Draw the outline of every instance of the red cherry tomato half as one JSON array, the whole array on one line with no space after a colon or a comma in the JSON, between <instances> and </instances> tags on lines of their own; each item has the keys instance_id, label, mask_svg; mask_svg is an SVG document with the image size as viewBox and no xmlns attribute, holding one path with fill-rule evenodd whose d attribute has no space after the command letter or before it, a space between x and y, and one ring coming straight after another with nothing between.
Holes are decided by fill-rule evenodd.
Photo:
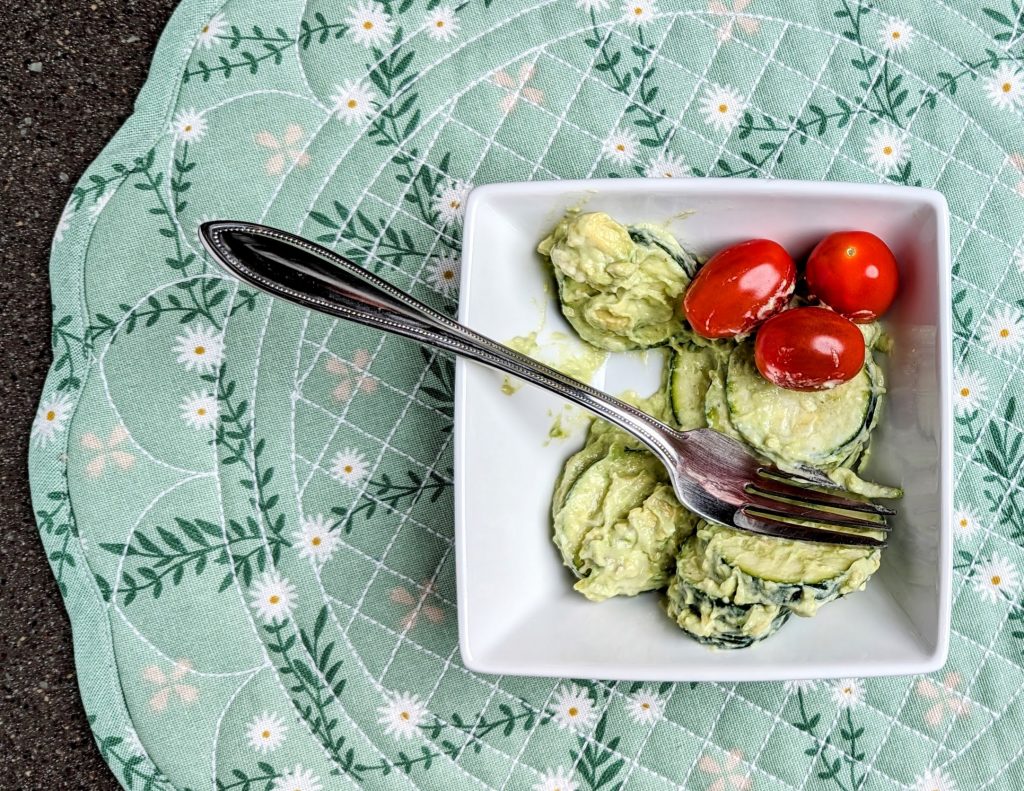
<instances>
[{"instance_id":1,"label":"red cherry tomato half","mask_svg":"<svg viewBox=\"0 0 1024 791\"><path fill-rule=\"evenodd\" d=\"M686 317L695 332L706 338L727 338L747 333L767 318L782 309L794 291L796 276L796 267L791 257L781 245L768 239L752 239L718 251L700 270L688 288L683 304Z\"/></svg>"},{"instance_id":2,"label":"red cherry tomato half","mask_svg":"<svg viewBox=\"0 0 1024 791\"><path fill-rule=\"evenodd\" d=\"M887 310L895 297L898 287L898 268L895 258L885 242L873 234L863 231L834 232L821 240L811 253L806 266L806 278L810 292L822 302L854 322L863 323L875 320Z\"/></svg>"},{"instance_id":3,"label":"red cherry tomato half","mask_svg":"<svg viewBox=\"0 0 1024 791\"><path fill-rule=\"evenodd\" d=\"M761 374L772 383L787 389L809 391L828 389L855 377L864 365L865 345L862 333L851 321L830 310L819 307L803 307L785 311L770 318L759 328L755 342L755 363Z\"/></svg>"}]
</instances>

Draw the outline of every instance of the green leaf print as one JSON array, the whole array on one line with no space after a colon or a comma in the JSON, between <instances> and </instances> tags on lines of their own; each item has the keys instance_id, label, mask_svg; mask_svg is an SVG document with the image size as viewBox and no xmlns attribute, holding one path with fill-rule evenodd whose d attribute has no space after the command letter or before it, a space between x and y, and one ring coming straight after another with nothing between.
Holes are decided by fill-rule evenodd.
<instances>
[{"instance_id":1,"label":"green leaf print","mask_svg":"<svg viewBox=\"0 0 1024 791\"><path fill-rule=\"evenodd\" d=\"M282 772L278 771L273 765L262 761L257 763L258 773L251 775L240 769L236 768L231 770L231 781L226 781L219 778L215 781L217 791L266 791L272 787L275 780L283 776Z\"/></svg>"},{"instance_id":2,"label":"green leaf print","mask_svg":"<svg viewBox=\"0 0 1024 791\"><path fill-rule=\"evenodd\" d=\"M989 513L998 514L999 521L1010 528L1008 537L1024 546L1024 493L1013 481L1024 459L1024 434L1017 429L1014 422L1017 408L1016 398L1012 396L1007 399L1001 420L994 416L988 422L988 433L978 445L974 458L990 471L982 477L984 485L983 495L989 506Z\"/></svg>"},{"instance_id":3,"label":"green leaf print","mask_svg":"<svg viewBox=\"0 0 1024 791\"><path fill-rule=\"evenodd\" d=\"M598 721L591 740L582 735L577 736L580 750L570 750L569 756L576 768L576 772L592 791L604 790L617 791L622 788L622 781L615 782L625 763L625 759L618 756L617 750L621 738L616 736L604 742L607 726L607 711Z\"/></svg>"},{"instance_id":4,"label":"green leaf print","mask_svg":"<svg viewBox=\"0 0 1024 791\"><path fill-rule=\"evenodd\" d=\"M454 362L448 355L444 355L420 347L420 352L427 366L427 370L424 379L419 388L418 393L426 396L433 408L450 418L453 417L454 385Z\"/></svg>"},{"instance_id":5,"label":"green leaf print","mask_svg":"<svg viewBox=\"0 0 1024 791\"><path fill-rule=\"evenodd\" d=\"M1000 42L1009 42L1020 40L1024 33L1024 12L1017 0L1011 0L1008 7L1009 15L993 8L985 7L981 9L983 14L995 22L1004 29L993 34L993 39Z\"/></svg>"},{"instance_id":6,"label":"green leaf print","mask_svg":"<svg viewBox=\"0 0 1024 791\"><path fill-rule=\"evenodd\" d=\"M394 513L403 508L408 510L423 496L429 497L431 502L436 502L446 490L451 488L453 471L450 467L447 471L448 477L444 477L435 470L430 470L425 477L412 469L404 470L409 483L393 479L389 473L381 473L379 478L371 479L367 485L367 493L355 504L347 508L334 506L330 512L339 518L332 524L331 529L343 528L346 533L351 533L357 518L365 522L371 521L376 514L378 505L384 505L387 513Z\"/></svg>"},{"instance_id":7,"label":"green leaf print","mask_svg":"<svg viewBox=\"0 0 1024 791\"><path fill-rule=\"evenodd\" d=\"M87 347L92 350L103 337L114 332L121 323L120 332L130 336L142 322L143 327L151 328L166 316L172 316L180 324L186 324L201 318L218 330L222 329L223 311L222 305L227 301L231 286L229 281L219 276L212 275L184 280L174 285L180 294L173 292L149 296L143 305L133 310L131 305L123 303L118 306L122 313L122 320L117 320L103 313L97 313L86 331ZM249 305L254 304L255 295L246 291L243 300L250 299Z\"/></svg>"},{"instance_id":8,"label":"green leaf print","mask_svg":"<svg viewBox=\"0 0 1024 791\"><path fill-rule=\"evenodd\" d=\"M346 748L347 737L339 731L339 718L331 710L345 686L345 679L336 677L341 661L332 663L333 643L323 644L323 632L328 619L327 605L323 605L311 633L299 628L299 635L303 647L312 658L320 675L314 672L296 651L296 635L288 620L264 624L263 628L269 638L266 646L297 711L337 767L335 771L351 775L355 780L361 780L364 770L375 768L357 764L354 748Z\"/></svg>"},{"instance_id":9,"label":"green leaf print","mask_svg":"<svg viewBox=\"0 0 1024 791\"><path fill-rule=\"evenodd\" d=\"M115 735L104 736L96 731L96 715L88 715L88 720L101 755L115 773L127 788L145 791L173 791L174 787L169 780L152 762L147 755L133 750L125 738ZM183 787L180 791L190 791Z\"/></svg>"},{"instance_id":10,"label":"green leaf print","mask_svg":"<svg viewBox=\"0 0 1024 791\"><path fill-rule=\"evenodd\" d=\"M306 20L302 20L298 37L293 38L280 26L269 34L258 26L252 26L251 32L245 33L236 26L232 26L230 32L216 37L221 40L227 42L235 57L218 56L216 63L212 64L204 60L197 60L195 68L186 70L182 75L182 83L186 84L198 76L205 83L217 74L228 80L235 73L241 71L255 76L263 64L270 60L274 65L281 65L286 51L297 45L306 50L314 43L322 44L343 38L349 27L344 23L330 23L320 12L313 15L317 25L310 25Z\"/></svg>"},{"instance_id":11,"label":"green leaf print","mask_svg":"<svg viewBox=\"0 0 1024 791\"><path fill-rule=\"evenodd\" d=\"M859 770L866 755L857 742L865 734L865 727L854 721L852 705L847 707L837 715L834 731L823 738L818 736L816 730L821 720L820 712L808 715L803 689L797 688L797 695L800 719L792 725L812 737L815 742L804 751L807 756L816 757L819 765L816 774L819 780L828 780L841 791L858 791L865 785L868 774ZM841 747L832 742L836 731L843 743ZM830 747L841 752L841 756L831 757L828 751Z\"/></svg>"},{"instance_id":12,"label":"green leaf print","mask_svg":"<svg viewBox=\"0 0 1024 791\"><path fill-rule=\"evenodd\" d=\"M264 465L261 459L266 447L264 438L252 443L253 432L248 400L235 400L236 382L227 378L227 365L222 365L219 375L213 374L203 375L201 379L217 385L219 410L214 442L221 450L221 462L224 466L239 465L241 476L238 481L239 485L253 493L251 502L261 516L266 529L266 545L275 564L279 559L281 550L292 545L284 536L286 517L283 510L278 509L279 495L268 492L276 468ZM253 571L263 571L266 559L263 553L254 551L237 555L235 566L247 587L251 582ZM247 517L246 522L257 522L253 517ZM229 521L229 527L239 523Z\"/></svg>"},{"instance_id":13,"label":"green leaf print","mask_svg":"<svg viewBox=\"0 0 1024 791\"><path fill-rule=\"evenodd\" d=\"M523 701L519 701L522 711L517 711L507 703L499 704L498 709L502 716L488 720L483 711L471 719L466 718L456 712L452 714L448 724L436 718L432 724L420 726L431 739L437 739L448 726L468 735L463 748L470 747L477 753L481 753L483 746L482 737L496 731L509 738L516 730L530 731L538 721L537 712Z\"/></svg>"},{"instance_id":14,"label":"green leaf print","mask_svg":"<svg viewBox=\"0 0 1024 791\"><path fill-rule=\"evenodd\" d=\"M243 523L229 519L226 541L221 526L200 518L187 519L176 517L175 528L157 525L149 531L137 530L129 543L100 543L101 548L116 555L137 559L139 564L122 573L122 579L116 593L122 595L124 606L130 605L140 593L146 593L158 600L167 584L174 587L181 584L187 572L198 577L210 566L231 566L217 589L222 592L232 585L236 574L248 586L253 576L267 568L267 554L277 555L288 542L278 534L270 533L265 540L259 525L251 516Z\"/></svg>"},{"instance_id":15,"label":"green leaf print","mask_svg":"<svg viewBox=\"0 0 1024 791\"><path fill-rule=\"evenodd\" d=\"M136 160L135 164L130 168L122 163L112 163L109 167L111 174L95 173L88 174L88 185L78 184L73 188L71 198L71 205L74 211L80 210L87 200L91 198L93 203L100 200L107 192L110 186L119 184L131 176L140 172L139 165L140 160Z\"/></svg>"},{"instance_id":16,"label":"green leaf print","mask_svg":"<svg viewBox=\"0 0 1024 791\"><path fill-rule=\"evenodd\" d=\"M418 249L410 233L405 229L398 230L387 224L386 218L380 217L375 220L371 218L360 209L350 218L349 209L335 200L332 205L337 219L320 212L312 211L309 216L314 222L334 231L314 237L319 242L333 245L342 240L356 243L344 251L344 255L365 266L369 265L375 272L379 272L385 262L399 269L409 257L418 261L426 256L427 251ZM374 261L370 263L368 252L374 248Z\"/></svg>"},{"instance_id":17,"label":"green leaf print","mask_svg":"<svg viewBox=\"0 0 1024 791\"><path fill-rule=\"evenodd\" d=\"M87 345L83 338L71 332L68 328L74 318L69 314L58 319L54 318L51 334L51 344L53 351L53 370L64 374L57 384L56 389L62 392L77 390L81 387L82 381L80 375L76 370L76 363L81 361L81 357L87 354Z\"/></svg>"},{"instance_id":18,"label":"green leaf print","mask_svg":"<svg viewBox=\"0 0 1024 791\"><path fill-rule=\"evenodd\" d=\"M77 564L69 549L72 540L78 539L78 531L68 495L66 491L56 490L48 493L47 499L56 505L48 509L37 509L36 514L37 523L42 532L49 536L60 540L60 547L51 549L47 541L48 557L61 594L66 598L68 590L64 578L65 568L74 568Z\"/></svg>"}]
</instances>

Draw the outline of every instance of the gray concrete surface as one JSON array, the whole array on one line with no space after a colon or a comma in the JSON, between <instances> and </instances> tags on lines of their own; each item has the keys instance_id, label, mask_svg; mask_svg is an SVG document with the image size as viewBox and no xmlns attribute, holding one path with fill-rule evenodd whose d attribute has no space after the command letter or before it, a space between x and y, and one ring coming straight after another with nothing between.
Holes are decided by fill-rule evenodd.
<instances>
[{"instance_id":1,"label":"gray concrete surface","mask_svg":"<svg viewBox=\"0 0 1024 791\"><path fill-rule=\"evenodd\" d=\"M52 231L75 181L131 112L134 97L143 84L156 43L176 0L17 0L0 8L3 42L0 46L0 789L115 789L119 786L101 759L90 734L75 683L69 625L34 525L27 482L26 457L30 424L50 360L48 256Z\"/></svg>"}]
</instances>

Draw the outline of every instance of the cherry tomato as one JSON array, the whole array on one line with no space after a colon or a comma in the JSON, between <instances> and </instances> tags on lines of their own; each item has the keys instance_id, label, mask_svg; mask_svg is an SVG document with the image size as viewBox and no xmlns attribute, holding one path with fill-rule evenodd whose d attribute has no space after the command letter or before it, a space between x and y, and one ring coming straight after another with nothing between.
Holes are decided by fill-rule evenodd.
<instances>
[{"instance_id":1,"label":"cherry tomato","mask_svg":"<svg viewBox=\"0 0 1024 791\"><path fill-rule=\"evenodd\" d=\"M687 290L683 304L685 314L694 331L705 338L727 338L747 333L767 318L782 309L794 291L796 276L796 267L791 257L781 245L768 239L752 239L721 250L701 268Z\"/></svg>"},{"instance_id":2,"label":"cherry tomato","mask_svg":"<svg viewBox=\"0 0 1024 791\"><path fill-rule=\"evenodd\" d=\"M875 320L885 312L892 303L898 288L898 268L895 258L885 242L873 234L863 231L834 232L821 240L811 253L806 265L806 279L810 292L822 302L854 322L865 323Z\"/></svg>"},{"instance_id":3,"label":"cherry tomato","mask_svg":"<svg viewBox=\"0 0 1024 791\"><path fill-rule=\"evenodd\" d=\"M864 365L865 345L862 333L852 322L837 313L822 307L802 307L785 311L770 318L759 328L755 342L755 363L761 374L772 383L787 389L808 391L829 389L855 377Z\"/></svg>"}]
</instances>

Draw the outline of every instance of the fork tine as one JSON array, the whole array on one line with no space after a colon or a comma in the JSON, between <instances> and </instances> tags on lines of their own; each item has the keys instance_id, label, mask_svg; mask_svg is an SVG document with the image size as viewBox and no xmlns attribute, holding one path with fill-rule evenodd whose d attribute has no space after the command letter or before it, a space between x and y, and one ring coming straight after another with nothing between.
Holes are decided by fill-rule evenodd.
<instances>
[{"instance_id":1,"label":"fork tine","mask_svg":"<svg viewBox=\"0 0 1024 791\"><path fill-rule=\"evenodd\" d=\"M807 480L796 476L790 476L776 469L762 468L758 470L760 480L751 486L763 493L770 493L777 496L784 496L796 501L826 505L847 510L890 516L895 515L896 511L888 507L869 502L861 501L822 492L777 480L774 476L779 475L795 480Z\"/></svg>"},{"instance_id":2,"label":"fork tine","mask_svg":"<svg viewBox=\"0 0 1024 791\"><path fill-rule=\"evenodd\" d=\"M797 473L783 470L777 467L771 466L762 467L759 471L762 475L769 475L794 481L806 486L817 486L831 489L842 490L841 486L835 482L820 470L800 465L801 472Z\"/></svg>"},{"instance_id":3,"label":"fork tine","mask_svg":"<svg viewBox=\"0 0 1024 791\"><path fill-rule=\"evenodd\" d=\"M863 519L854 516L799 506L780 500L754 496L749 498L744 506L757 509L758 511L777 519L787 519L811 521L832 526L875 530L887 532L892 529L880 518L876 520Z\"/></svg>"},{"instance_id":4,"label":"fork tine","mask_svg":"<svg viewBox=\"0 0 1024 791\"><path fill-rule=\"evenodd\" d=\"M880 548L886 546L887 542L864 534L848 533L815 528L779 521L750 511L745 506L737 510L733 523L737 528L764 535L792 540L806 541L839 545L876 547Z\"/></svg>"},{"instance_id":5,"label":"fork tine","mask_svg":"<svg viewBox=\"0 0 1024 791\"><path fill-rule=\"evenodd\" d=\"M887 531L891 529L880 515L870 520L850 514L845 514L789 502L785 500L751 494L748 488L748 500L744 505L755 508L771 515L776 518L807 520L829 525Z\"/></svg>"}]
</instances>

